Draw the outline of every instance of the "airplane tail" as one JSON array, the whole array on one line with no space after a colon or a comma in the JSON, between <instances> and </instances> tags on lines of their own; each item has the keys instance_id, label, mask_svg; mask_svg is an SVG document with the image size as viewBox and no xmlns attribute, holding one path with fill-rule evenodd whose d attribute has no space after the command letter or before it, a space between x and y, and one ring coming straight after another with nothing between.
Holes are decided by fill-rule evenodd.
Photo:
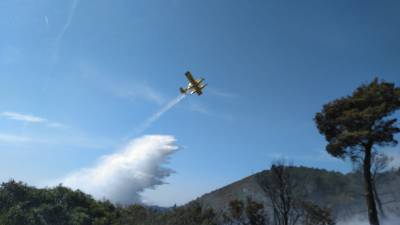
<instances>
[{"instance_id":1,"label":"airplane tail","mask_svg":"<svg viewBox=\"0 0 400 225\"><path fill-rule=\"evenodd\" d=\"M187 90L183 88L180 88L180 93L182 94L186 94L187 92Z\"/></svg>"}]
</instances>

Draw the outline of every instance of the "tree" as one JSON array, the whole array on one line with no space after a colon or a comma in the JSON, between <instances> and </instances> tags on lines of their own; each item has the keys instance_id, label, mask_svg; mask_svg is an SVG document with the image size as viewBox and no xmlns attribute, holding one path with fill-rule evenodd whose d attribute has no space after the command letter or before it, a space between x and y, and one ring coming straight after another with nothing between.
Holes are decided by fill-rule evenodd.
<instances>
[{"instance_id":1,"label":"tree","mask_svg":"<svg viewBox=\"0 0 400 225\"><path fill-rule=\"evenodd\" d=\"M245 211L246 216L248 220L248 224L251 225L263 225L268 224L268 219L264 211L264 205L255 201L250 198L247 198L247 203Z\"/></svg>"},{"instance_id":2,"label":"tree","mask_svg":"<svg viewBox=\"0 0 400 225\"><path fill-rule=\"evenodd\" d=\"M202 204L197 201L194 201L189 203L184 206L174 208L172 211L166 213L165 215L159 223L165 225L178 225L176 224L185 225L216 225L216 215L213 209L203 207Z\"/></svg>"},{"instance_id":3,"label":"tree","mask_svg":"<svg viewBox=\"0 0 400 225\"><path fill-rule=\"evenodd\" d=\"M260 186L271 200L272 207L273 213L273 221L275 225L295 225L299 220L301 216L300 209L298 206L298 203L301 198L297 180L298 179L294 179L293 175L289 167L284 164L284 162L277 162L272 165L269 172L267 176L259 176L258 179Z\"/></svg>"},{"instance_id":4,"label":"tree","mask_svg":"<svg viewBox=\"0 0 400 225\"><path fill-rule=\"evenodd\" d=\"M335 222L331 214L331 210L326 208L322 208L316 204L312 202L308 201L304 201L302 204L302 208L304 212L302 217L302 224L305 225L335 225Z\"/></svg>"},{"instance_id":5,"label":"tree","mask_svg":"<svg viewBox=\"0 0 400 225\"><path fill-rule=\"evenodd\" d=\"M239 225L243 224L244 216L244 205L243 201L237 200L233 200L229 202L229 207L230 217L227 217L226 220L230 222L231 225Z\"/></svg>"},{"instance_id":6,"label":"tree","mask_svg":"<svg viewBox=\"0 0 400 225\"><path fill-rule=\"evenodd\" d=\"M229 202L229 209L228 207L229 214L223 214L224 224L235 225L264 225L269 224L268 218L264 210L264 205L255 201L248 197L246 203L240 200L233 200Z\"/></svg>"},{"instance_id":7,"label":"tree","mask_svg":"<svg viewBox=\"0 0 400 225\"><path fill-rule=\"evenodd\" d=\"M97 201L90 196L78 191L73 191L65 187L59 186L52 188L37 189L20 182L11 181L0 185L0 224L15 225L44 225L48 224L57 225L110 225L112 220L117 218L118 209L109 202Z\"/></svg>"},{"instance_id":8,"label":"tree","mask_svg":"<svg viewBox=\"0 0 400 225\"><path fill-rule=\"evenodd\" d=\"M394 84L374 79L370 84L361 86L356 89L353 94L333 101L323 106L322 111L316 114L315 119L319 132L324 135L328 143L326 147L327 152L335 157L344 159L349 157L353 162L360 158L362 161L366 203L368 208L368 217L371 225L379 225L379 221L376 208L371 169L372 156L378 147L398 144L394 137L400 130L396 125L397 120L389 117L400 108L400 88L396 88Z\"/></svg>"}]
</instances>

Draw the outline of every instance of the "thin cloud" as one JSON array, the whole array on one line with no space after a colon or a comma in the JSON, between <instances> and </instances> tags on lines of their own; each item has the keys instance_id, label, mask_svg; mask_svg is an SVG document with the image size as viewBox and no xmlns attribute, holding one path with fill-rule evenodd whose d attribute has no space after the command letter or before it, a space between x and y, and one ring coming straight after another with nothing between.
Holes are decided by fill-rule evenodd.
<instances>
[{"instance_id":1,"label":"thin cloud","mask_svg":"<svg viewBox=\"0 0 400 225\"><path fill-rule=\"evenodd\" d=\"M11 120L22 121L22 122L35 123L43 123L47 122L47 119L46 119L39 117L31 115L23 114L15 112L2 112L1 115L2 116L7 118Z\"/></svg>"},{"instance_id":2,"label":"thin cloud","mask_svg":"<svg viewBox=\"0 0 400 225\"><path fill-rule=\"evenodd\" d=\"M0 133L0 143L23 143L36 142L33 138L25 136L16 135L3 133Z\"/></svg>"},{"instance_id":3,"label":"thin cloud","mask_svg":"<svg viewBox=\"0 0 400 225\"><path fill-rule=\"evenodd\" d=\"M13 145L25 145L29 146L36 145L59 146L72 146L79 147L87 149L102 149L112 147L116 145L115 141L107 138L101 137L97 137L89 136L83 133L79 133L78 131L68 132L70 133L53 134L55 133L47 134L40 134L40 135L32 133L23 135L19 134L0 132L0 144Z\"/></svg>"},{"instance_id":4,"label":"thin cloud","mask_svg":"<svg viewBox=\"0 0 400 225\"><path fill-rule=\"evenodd\" d=\"M57 128L66 128L67 126L61 123L55 122L50 123L46 124L50 127Z\"/></svg>"},{"instance_id":5,"label":"thin cloud","mask_svg":"<svg viewBox=\"0 0 400 225\"><path fill-rule=\"evenodd\" d=\"M15 112L11 112L8 111L0 113L0 116L10 120L13 120L28 123L38 124L42 124L46 125L50 127L59 128L63 128L67 127L67 126L61 123L55 122L53 122L45 118L40 117L32 115Z\"/></svg>"}]
</instances>

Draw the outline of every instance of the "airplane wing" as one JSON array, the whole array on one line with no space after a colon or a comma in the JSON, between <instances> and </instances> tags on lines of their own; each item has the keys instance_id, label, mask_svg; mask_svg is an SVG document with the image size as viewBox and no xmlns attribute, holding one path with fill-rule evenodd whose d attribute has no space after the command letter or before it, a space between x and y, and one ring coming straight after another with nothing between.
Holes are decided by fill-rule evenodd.
<instances>
[{"instance_id":1,"label":"airplane wing","mask_svg":"<svg viewBox=\"0 0 400 225\"><path fill-rule=\"evenodd\" d=\"M208 85L206 84L203 85L194 87L195 90L191 93L197 93L198 95L202 95L203 92L201 91Z\"/></svg>"},{"instance_id":2,"label":"airplane wing","mask_svg":"<svg viewBox=\"0 0 400 225\"><path fill-rule=\"evenodd\" d=\"M197 93L198 95L202 95L202 93L203 93L201 89L198 89L196 90L192 93Z\"/></svg>"},{"instance_id":3,"label":"airplane wing","mask_svg":"<svg viewBox=\"0 0 400 225\"><path fill-rule=\"evenodd\" d=\"M195 85L197 83L195 79L194 79L192 75L189 71L185 73L185 75L189 81L191 83L193 84L191 85Z\"/></svg>"}]
</instances>

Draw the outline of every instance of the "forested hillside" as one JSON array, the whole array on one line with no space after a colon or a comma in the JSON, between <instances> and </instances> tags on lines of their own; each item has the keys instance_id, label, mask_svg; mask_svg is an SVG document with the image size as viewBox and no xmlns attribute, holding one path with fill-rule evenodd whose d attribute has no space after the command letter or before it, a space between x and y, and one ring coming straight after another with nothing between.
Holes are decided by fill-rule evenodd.
<instances>
[{"instance_id":1,"label":"forested hillside","mask_svg":"<svg viewBox=\"0 0 400 225\"><path fill-rule=\"evenodd\" d=\"M348 218L357 215L365 215L366 210L362 177L360 173L354 172L346 174L320 169L316 169L304 167L288 167L288 171L293 187L294 194L302 198L312 202L320 206L329 208L332 212L335 218ZM217 211L225 211L229 202L235 199L245 201L248 196L263 203L266 208L272 208L270 197L263 188L263 183L271 174L271 170L265 170L207 194L197 200L207 207L211 207ZM388 214L395 214L400 215L400 193L397 191L400 186L400 170L391 170L377 175L376 184L382 205L382 210Z\"/></svg>"},{"instance_id":2,"label":"forested hillside","mask_svg":"<svg viewBox=\"0 0 400 225\"><path fill-rule=\"evenodd\" d=\"M184 207L176 207L163 211L163 212L152 207L147 207L139 205L133 205L125 207L114 205L107 201L96 201L90 196L79 191L73 191L67 188L60 186L48 189L39 189L32 187L20 182L10 181L1 185L0 190L0 224L9 225L118 225L141 224L213 224L214 216L212 210L203 210L199 204L191 203Z\"/></svg>"},{"instance_id":3,"label":"forested hillside","mask_svg":"<svg viewBox=\"0 0 400 225\"><path fill-rule=\"evenodd\" d=\"M278 166L251 176L205 195L183 206L162 209L155 207L136 205L127 206L115 205L108 201L99 201L80 191L74 191L62 186L51 188L39 189L21 182L11 181L2 184L0 188L0 224L13 225L105 225L154 224L179 225L216 224L256 225L271 224L280 219L274 212L275 208L289 204L292 209L288 211L288 220L300 225L333 225L336 221L358 214L365 214L365 205L363 197L362 184L359 174L355 173L344 174L311 168ZM381 195L382 209L387 215L400 214L400 196L396 190L400 185L399 171L390 171L379 175L380 181L378 190ZM273 178L278 172L285 177L286 187L284 192L280 192L280 181ZM286 203L277 201L275 197L267 190L272 190L274 194L282 193L281 197L289 199Z\"/></svg>"}]
</instances>

